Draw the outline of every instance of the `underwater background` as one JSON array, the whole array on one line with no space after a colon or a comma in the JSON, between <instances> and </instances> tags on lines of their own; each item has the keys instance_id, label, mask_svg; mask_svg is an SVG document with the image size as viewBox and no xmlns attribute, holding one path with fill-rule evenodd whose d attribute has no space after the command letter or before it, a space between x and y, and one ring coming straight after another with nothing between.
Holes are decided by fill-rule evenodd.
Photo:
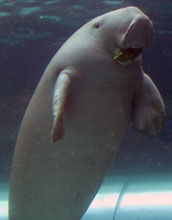
<instances>
[{"instance_id":1,"label":"underwater background","mask_svg":"<svg viewBox=\"0 0 172 220\"><path fill-rule=\"evenodd\" d=\"M164 130L161 136L157 138L146 137L133 129L129 123L127 130L109 173L110 176L118 175L157 174L170 173L172 169L172 70L172 4L171 0L108 0L54 0L50 1L40 0L0 0L0 183L5 183L9 182L13 154L17 135L24 112L43 72L52 57L67 38L81 26L91 19L106 12L131 5L137 6L145 12L150 17L154 24L155 30L155 35L153 43L143 54L143 67L145 72L149 74L159 89L165 101L167 115Z\"/></svg>"}]
</instances>

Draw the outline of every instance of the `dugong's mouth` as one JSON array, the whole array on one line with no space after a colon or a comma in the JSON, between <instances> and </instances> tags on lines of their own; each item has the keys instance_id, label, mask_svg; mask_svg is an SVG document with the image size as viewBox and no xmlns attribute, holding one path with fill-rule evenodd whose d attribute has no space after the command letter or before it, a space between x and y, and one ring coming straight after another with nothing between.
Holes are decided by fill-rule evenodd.
<instances>
[{"instance_id":1,"label":"dugong's mouth","mask_svg":"<svg viewBox=\"0 0 172 220\"><path fill-rule=\"evenodd\" d=\"M115 54L113 58L113 59L119 63L125 65L127 65L133 62L135 58L139 56L142 53L143 49L144 48L132 48L122 49L118 48L115 50Z\"/></svg>"}]
</instances>

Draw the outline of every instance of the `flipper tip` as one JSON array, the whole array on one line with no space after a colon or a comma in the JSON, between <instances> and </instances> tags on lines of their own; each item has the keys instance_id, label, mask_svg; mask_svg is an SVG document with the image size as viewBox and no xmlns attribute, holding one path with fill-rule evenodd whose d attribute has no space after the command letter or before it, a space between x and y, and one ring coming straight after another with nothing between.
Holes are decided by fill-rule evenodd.
<instances>
[{"instance_id":1,"label":"flipper tip","mask_svg":"<svg viewBox=\"0 0 172 220\"><path fill-rule=\"evenodd\" d=\"M55 143L61 139L63 139L64 135L63 119L62 116L60 117L61 116L55 118L53 127L51 131L51 142L54 143Z\"/></svg>"},{"instance_id":2,"label":"flipper tip","mask_svg":"<svg viewBox=\"0 0 172 220\"><path fill-rule=\"evenodd\" d=\"M53 144L62 139L63 139L64 135L64 132L60 132L60 133L55 131L55 129L52 129L51 134L51 140L52 144Z\"/></svg>"}]
</instances>

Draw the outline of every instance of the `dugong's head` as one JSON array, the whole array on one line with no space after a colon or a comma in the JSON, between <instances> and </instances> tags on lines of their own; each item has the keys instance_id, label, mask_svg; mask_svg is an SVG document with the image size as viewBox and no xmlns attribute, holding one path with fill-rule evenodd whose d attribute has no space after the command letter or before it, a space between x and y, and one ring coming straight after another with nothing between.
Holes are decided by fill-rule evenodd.
<instances>
[{"instance_id":1,"label":"dugong's head","mask_svg":"<svg viewBox=\"0 0 172 220\"><path fill-rule=\"evenodd\" d=\"M142 11L135 7L132 6L113 11L98 17L94 22L93 27L101 32L101 37L104 42L103 42L114 55L114 59L118 62L126 65L134 61L135 58L139 56L144 49L152 42L153 36L153 25L151 21Z\"/></svg>"}]
</instances>

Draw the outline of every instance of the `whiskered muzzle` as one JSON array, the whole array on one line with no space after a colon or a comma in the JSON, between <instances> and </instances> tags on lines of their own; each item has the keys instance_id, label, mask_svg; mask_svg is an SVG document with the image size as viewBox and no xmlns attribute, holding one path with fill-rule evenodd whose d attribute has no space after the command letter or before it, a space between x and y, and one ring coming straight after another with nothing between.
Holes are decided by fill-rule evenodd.
<instances>
[{"instance_id":1,"label":"whiskered muzzle","mask_svg":"<svg viewBox=\"0 0 172 220\"><path fill-rule=\"evenodd\" d=\"M123 48L143 48L147 48L151 43L153 39L153 37L154 31L152 22L145 16L140 16L140 17L133 20L133 21L128 28L123 37L122 42Z\"/></svg>"}]
</instances>

